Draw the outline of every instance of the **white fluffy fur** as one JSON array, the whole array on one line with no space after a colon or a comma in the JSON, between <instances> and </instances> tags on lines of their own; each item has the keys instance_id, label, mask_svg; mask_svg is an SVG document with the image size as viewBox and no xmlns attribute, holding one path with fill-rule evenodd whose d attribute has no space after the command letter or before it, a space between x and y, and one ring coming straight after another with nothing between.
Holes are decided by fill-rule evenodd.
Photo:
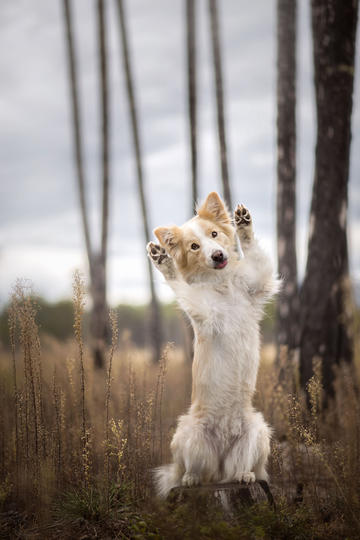
<instances>
[{"instance_id":1,"label":"white fluffy fur","mask_svg":"<svg viewBox=\"0 0 360 540\"><path fill-rule=\"evenodd\" d=\"M180 485L194 486L199 483L267 480L266 465L270 449L271 430L264 420L262 414L253 410L252 399L255 389L259 360L260 335L259 326L265 302L277 291L278 283L274 276L271 262L251 233L246 242L241 242L244 255L240 260L235 249L229 254L229 263L225 268L205 273L201 278L186 282L176 270L176 266L170 257L163 266L154 264L162 272L175 293L179 303L191 320L195 335L194 351L192 403L188 413L180 417L171 444L173 463L156 469L155 478L158 494L165 498L173 487ZM190 228L197 237L206 257L210 254L217 239L201 238L202 219L196 217L182 227ZM242 240L241 232L238 228L238 237Z\"/></svg>"}]
</instances>

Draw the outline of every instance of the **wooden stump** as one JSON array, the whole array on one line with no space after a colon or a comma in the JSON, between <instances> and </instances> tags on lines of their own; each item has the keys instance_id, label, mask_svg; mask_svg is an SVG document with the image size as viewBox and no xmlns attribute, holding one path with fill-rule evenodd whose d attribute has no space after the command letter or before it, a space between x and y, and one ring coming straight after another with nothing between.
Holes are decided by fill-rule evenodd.
<instances>
[{"instance_id":1,"label":"wooden stump","mask_svg":"<svg viewBox=\"0 0 360 540\"><path fill-rule=\"evenodd\" d=\"M195 506L202 505L207 502L209 505L213 504L220 505L225 512L234 514L240 511L242 507L257 503L266 502L275 507L273 496L266 481L259 481L248 484L243 483L209 484L192 487L177 487L172 489L168 497L168 501L171 506L175 506L183 503L190 504Z\"/></svg>"}]
</instances>

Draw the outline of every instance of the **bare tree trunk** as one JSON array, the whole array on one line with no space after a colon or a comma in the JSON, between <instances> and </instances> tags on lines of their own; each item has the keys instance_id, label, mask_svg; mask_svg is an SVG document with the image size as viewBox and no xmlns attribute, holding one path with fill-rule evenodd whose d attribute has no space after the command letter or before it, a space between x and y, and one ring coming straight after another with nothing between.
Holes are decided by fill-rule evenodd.
<instances>
[{"instance_id":1,"label":"bare tree trunk","mask_svg":"<svg viewBox=\"0 0 360 540\"><path fill-rule=\"evenodd\" d=\"M129 50L127 32L124 8L124 1L118 0L117 2L121 35L124 68L126 80L126 85L129 107L130 118L132 130L133 142L136 162L136 166L138 190L143 220L145 242L149 240L150 236L147 207L145 198L141 147L140 136L138 126L137 110L135 100L133 80L130 62ZM151 329L151 337L153 349L153 358L158 361L160 358L162 338L160 309L154 285L153 268L149 258L147 258L151 299Z\"/></svg>"},{"instance_id":2,"label":"bare tree trunk","mask_svg":"<svg viewBox=\"0 0 360 540\"><path fill-rule=\"evenodd\" d=\"M102 134L102 203L101 238L100 255L94 256L93 271L93 277L91 285L93 304L91 315L90 325L93 342L94 361L97 368L103 368L105 364L105 353L106 343L109 335L108 309L106 295L107 246L108 238L109 170L109 126L107 64L106 37L105 14L104 0L97 0L97 7L98 39L99 49L100 87Z\"/></svg>"},{"instance_id":3,"label":"bare tree trunk","mask_svg":"<svg viewBox=\"0 0 360 540\"><path fill-rule=\"evenodd\" d=\"M286 345L290 352L296 348L298 339L298 325L299 305L297 275L296 236L296 9L296 0L278 0L277 5L277 141L278 151L277 174L277 232L278 272L284 280L283 288L279 296L277 306L277 337L278 345Z\"/></svg>"},{"instance_id":4,"label":"bare tree trunk","mask_svg":"<svg viewBox=\"0 0 360 540\"><path fill-rule=\"evenodd\" d=\"M67 57L71 96L71 101L73 124L73 131L75 154L75 160L77 175L77 179L81 213L84 234L88 261L91 276L92 255L88 219L86 207L83 156L83 145L81 135L81 123L77 83L77 67L73 39L73 33L71 12L69 0L63 0L64 16L66 33Z\"/></svg>"},{"instance_id":5,"label":"bare tree trunk","mask_svg":"<svg viewBox=\"0 0 360 540\"><path fill-rule=\"evenodd\" d=\"M192 189L192 203L191 214L196 213L196 203L198 198L197 165L197 124L196 111L197 107L196 80L196 33L195 10L195 0L186 0L186 22L187 44L187 64L188 86L188 105L191 159Z\"/></svg>"},{"instance_id":6,"label":"bare tree trunk","mask_svg":"<svg viewBox=\"0 0 360 540\"><path fill-rule=\"evenodd\" d=\"M108 86L107 63L105 15L104 0L98 0L97 4L98 22L99 53L100 67L100 85L102 129L102 224L101 247L101 257L106 271L107 248L108 236L108 220L109 188L109 122L108 99Z\"/></svg>"},{"instance_id":7,"label":"bare tree trunk","mask_svg":"<svg viewBox=\"0 0 360 540\"><path fill-rule=\"evenodd\" d=\"M224 198L229 209L232 209L231 195L229 179L227 156L226 134L225 133L224 111L223 88L223 82L221 58L220 47L220 35L217 8L217 0L209 0L209 13L210 19L213 60L215 81L217 110L217 118L219 145L221 162L221 167L223 190Z\"/></svg>"},{"instance_id":8,"label":"bare tree trunk","mask_svg":"<svg viewBox=\"0 0 360 540\"><path fill-rule=\"evenodd\" d=\"M95 254L92 249L86 205L84 169L83 164L83 147L81 133L80 111L77 84L77 76L76 61L73 38L72 20L69 0L63 0L66 36L72 111L76 168L81 212L90 276L90 288L93 304L90 320L90 325L92 340L92 345L95 367L104 367L104 353L105 345L108 335L108 310L106 300L106 259L108 228L108 187L109 182L108 167L108 125L106 60L104 15L103 2L98 0L99 45L100 53L101 77L103 152L103 189L102 212L102 233L100 254Z\"/></svg>"},{"instance_id":9,"label":"bare tree trunk","mask_svg":"<svg viewBox=\"0 0 360 540\"><path fill-rule=\"evenodd\" d=\"M93 258L93 276L90 289L93 304L90 316L91 345L94 362L94 366L101 369L105 367L105 355L106 345L109 338L109 310L106 299L106 269L101 254L96 254Z\"/></svg>"},{"instance_id":10,"label":"bare tree trunk","mask_svg":"<svg viewBox=\"0 0 360 540\"><path fill-rule=\"evenodd\" d=\"M315 173L311 210L307 267L301 294L301 354L300 359L301 381L304 386L312 375L312 364L315 357L322 359L324 388L328 396L333 393L334 364L352 359L352 339L350 327L351 312L347 296L349 286L347 240L346 234L349 163L355 46L358 5L357 1L331 0L312 0L312 23L314 50L315 82L318 132L317 137Z\"/></svg>"}]
</instances>

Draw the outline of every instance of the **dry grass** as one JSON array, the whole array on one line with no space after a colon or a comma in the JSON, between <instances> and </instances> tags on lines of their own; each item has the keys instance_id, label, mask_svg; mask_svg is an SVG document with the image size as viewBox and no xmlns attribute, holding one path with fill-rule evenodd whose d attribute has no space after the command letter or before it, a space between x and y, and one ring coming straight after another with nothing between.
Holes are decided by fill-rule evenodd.
<instances>
[{"instance_id":1,"label":"dry grass","mask_svg":"<svg viewBox=\"0 0 360 540\"><path fill-rule=\"evenodd\" d=\"M63 344L43 335L41 347L36 320L36 306L28 289L21 282L15 287L9 316L10 351L2 351L0 358L0 458L0 525L8 536L44 538L87 536L157 538L220 538L357 538L360 532L360 421L359 366L339 366L337 370L335 398L323 409L321 364L315 359L313 377L308 386L310 407L306 408L305 397L299 387L296 361L289 362L285 348L281 351L279 367L274 363L275 351L270 346L263 350L255 404L275 429L270 465L272 488L278 504L278 510L259 508L243 515L236 523L226 524L213 513L207 518L205 512L188 532L189 519L182 508L171 516L164 506L154 508L150 468L169 459L169 444L178 416L190 404L191 368L185 361L183 352L169 345L165 349L158 365L154 367L148 352L134 348L125 330L119 338L115 312L110 313L112 336L106 372L95 371L82 335L82 320L85 298L84 286L80 274L74 276L74 340Z\"/></svg>"}]
</instances>

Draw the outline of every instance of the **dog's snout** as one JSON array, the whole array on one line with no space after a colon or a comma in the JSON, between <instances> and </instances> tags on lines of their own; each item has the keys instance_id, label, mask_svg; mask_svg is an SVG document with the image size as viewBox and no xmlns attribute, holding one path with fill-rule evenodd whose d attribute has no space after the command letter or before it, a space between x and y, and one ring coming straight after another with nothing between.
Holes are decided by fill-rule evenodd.
<instances>
[{"instance_id":1,"label":"dog's snout","mask_svg":"<svg viewBox=\"0 0 360 540\"><path fill-rule=\"evenodd\" d=\"M211 257L214 262L220 263L224 261L224 255L222 251L221 250L217 250L213 252Z\"/></svg>"}]
</instances>

